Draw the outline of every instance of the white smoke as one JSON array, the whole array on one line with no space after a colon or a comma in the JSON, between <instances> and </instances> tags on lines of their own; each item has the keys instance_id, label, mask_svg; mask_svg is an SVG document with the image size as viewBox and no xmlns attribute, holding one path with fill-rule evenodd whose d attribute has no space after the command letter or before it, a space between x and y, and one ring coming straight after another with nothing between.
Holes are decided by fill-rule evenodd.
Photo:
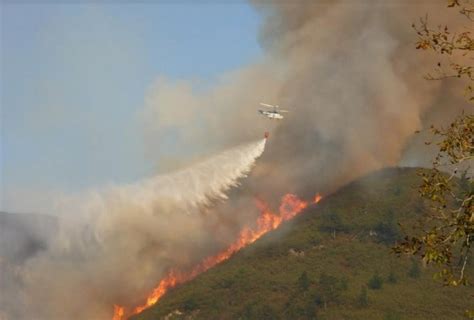
<instances>
[{"instance_id":1,"label":"white smoke","mask_svg":"<svg viewBox=\"0 0 474 320\"><path fill-rule=\"evenodd\" d=\"M25 287L25 298L23 306L17 306L9 319L106 319L110 318L114 303L132 304L142 301L167 268L175 266L188 266L201 257L196 254L196 248L209 248L208 242L216 242L212 237L215 220L207 209L215 201L226 199L226 191L238 184L239 180L248 174L259 156L263 153L266 140L260 140L233 148L183 170L151 178L134 184L112 187L85 195L64 200L60 206L62 211L70 211L61 222L58 239L48 251L30 260L23 271Z\"/></svg>"}]
</instances>

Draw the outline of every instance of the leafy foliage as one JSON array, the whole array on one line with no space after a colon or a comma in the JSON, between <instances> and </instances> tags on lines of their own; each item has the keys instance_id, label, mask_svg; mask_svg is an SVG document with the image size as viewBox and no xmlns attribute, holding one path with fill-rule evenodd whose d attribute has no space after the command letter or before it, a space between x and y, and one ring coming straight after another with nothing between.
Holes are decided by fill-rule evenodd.
<instances>
[{"instance_id":1,"label":"leafy foliage","mask_svg":"<svg viewBox=\"0 0 474 320\"><path fill-rule=\"evenodd\" d=\"M469 263L469 259L474 238L474 183L471 165L474 159L474 114L463 113L450 124L449 128L439 128L431 127L439 151L434 160L432 169L428 171L420 171L423 182L419 189L420 195L431 202L431 210L421 222L419 227L418 234L407 236L403 242L393 250L398 253L420 254L424 262L428 264L435 264L441 267L441 271L436 275L447 285L456 286L460 284L467 285L468 281L465 271ZM438 63L437 76L428 75L427 79L433 80L454 77L467 81L466 90L468 101L474 102L474 71L473 66L455 62L451 59L457 58L461 61L473 61L474 41L470 30L452 33L447 26L432 29L428 25L427 18L420 20L420 26L413 25L419 37L417 49L432 50L441 55L448 55L451 61L450 72L443 71L441 62ZM457 8L472 26L474 10L474 3L469 0L462 1L456 0L449 0L448 7ZM461 179L456 178L460 173Z\"/></svg>"},{"instance_id":2,"label":"leafy foliage","mask_svg":"<svg viewBox=\"0 0 474 320\"><path fill-rule=\"evenodd\" d=\"M428 23L428 16L421 18L418 25L414 24L412 26L415 30L418 36L418 40L416 45L416 49L431 50L439 54L450 58L454 57L459 58L459 56L469 58L460 60L472 60L472 54L474 50L474 40L471 33L468 28L457 32L452 32L447 25L443 26L440 25L436 28L430 27ZM466 94L469 101L474 102L474 88L472 84L474 80L474 66L463 63L455 62L451 59L446 59L448 66L446 69L443 62L438 62L434 75L428 73L425 78L429 80L437 80L447 78L460 78L466 81ZM474 22L474 2L471 0L458 1L460 0L448 0L448 7L455 8L460 8L459 13L466 17L468 22Z\"/></svg>"}]
</instances>

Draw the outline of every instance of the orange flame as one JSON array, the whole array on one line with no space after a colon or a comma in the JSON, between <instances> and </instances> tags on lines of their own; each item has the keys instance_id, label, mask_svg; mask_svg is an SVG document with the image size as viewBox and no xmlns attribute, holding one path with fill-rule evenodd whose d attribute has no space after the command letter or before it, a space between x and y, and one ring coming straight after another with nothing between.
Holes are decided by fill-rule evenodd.
<instances>
[{"instance_id":1,"label":"orange flame","mask_svg":"<svg viewBox=\"0 0 474 320\"><path fill-rule=\"evenodd\" d=\"M114 305L114 314L112 320L121 320L123 318L125 310L123 309L125 308L117 305Z\"/></svg>"},{"instance_id":2,"label":"orange flame","mask_svg":"<svg viewBox=\"0 0 474 320\"><path fill-rule=\"evenodd\" d=\"M281 223L291 219L303 211L308 206L308 202L302 200L293 194L287 194L283 196L279 209L279 214L273 214L269 207L264 201L257 199L257 206L260 211L260 215L256 222L256 227L246 227L241 230L237 239L228 248L217 254L204 259L189 272L184 272L172 269L159 283L147 298L146 302L142 305L135 307L130 313L131 316L139 313L157 303L160 298L170 289L180 284L188 281L194 278L198 275L225 260L244 247L254 242L266 233L279 227ZM124 320L125 308L114 304L114 315L112 320ZM323 197L317 193L312 203L318 203Z\"/></svg>"},{"instance_id":3,"label":"orange flame","mask_svg":"<svg viewBox=\"0 0 474 320\"><path fill-rule=\"evenodd\" d=\"M321 194L317 193L315 196L314 201L312 201L316 204L319 203L322 199L323 198Z\"/></svg>"}]
</instances>

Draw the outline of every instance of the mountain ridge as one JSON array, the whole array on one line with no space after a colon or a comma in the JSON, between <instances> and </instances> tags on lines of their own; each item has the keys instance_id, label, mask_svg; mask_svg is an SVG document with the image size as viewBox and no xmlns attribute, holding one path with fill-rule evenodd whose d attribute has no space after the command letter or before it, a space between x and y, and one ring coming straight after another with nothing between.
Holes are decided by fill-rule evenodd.
<instances>
[{"instance_id":1,"label":"mountain ridge","mask_svg":"<svg viewBox=\"0 0 474 320\"><path fill-rule=\"evenodd\" d=\"M136 320L179 319L421 319L463 319L463 310L469 308L473 301L469 294L473 287L446 288L431 278L435 269L422 267L416 260L405 257L398 258L391 253L391 245L403 235L397 223L409 228L428 207L416 192L420 181L416 173L417 168L385 168L371 173L347 184L323 199L319 204L309 207L301 214L237 253L228 260L200 275L193 280L169 291L157 304L131 319Z\"/></svg>"}]
</instances>

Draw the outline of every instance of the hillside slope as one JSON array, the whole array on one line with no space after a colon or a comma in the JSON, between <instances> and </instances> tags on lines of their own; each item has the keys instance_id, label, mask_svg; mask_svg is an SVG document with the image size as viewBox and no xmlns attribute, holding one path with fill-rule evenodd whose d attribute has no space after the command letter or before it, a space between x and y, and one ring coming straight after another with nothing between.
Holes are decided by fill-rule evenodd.
<instances>
[{"instance_id":1,"label":"hillside slope","mask_svg":"<svg viewBox=\"0 0 474 320\"><path fill-rule=\"evenodd\" d=\"M233 257L191 281L170 291L153 307L134 317L133 320L182 319L402 319L463 319L463 310L474 307L473 287L447 288L432 279L434 269L421 267L415 260L403 257L399 259L391 253L390 246L401 234L397 222L407 225L413 222L425 209L415 189L419 182L414 169L398 168L378 171L347 185L273 232L269 233L253 244L237 253ZM468 269L473 277L473 263Z\"/></svg>"}]
</instances>

